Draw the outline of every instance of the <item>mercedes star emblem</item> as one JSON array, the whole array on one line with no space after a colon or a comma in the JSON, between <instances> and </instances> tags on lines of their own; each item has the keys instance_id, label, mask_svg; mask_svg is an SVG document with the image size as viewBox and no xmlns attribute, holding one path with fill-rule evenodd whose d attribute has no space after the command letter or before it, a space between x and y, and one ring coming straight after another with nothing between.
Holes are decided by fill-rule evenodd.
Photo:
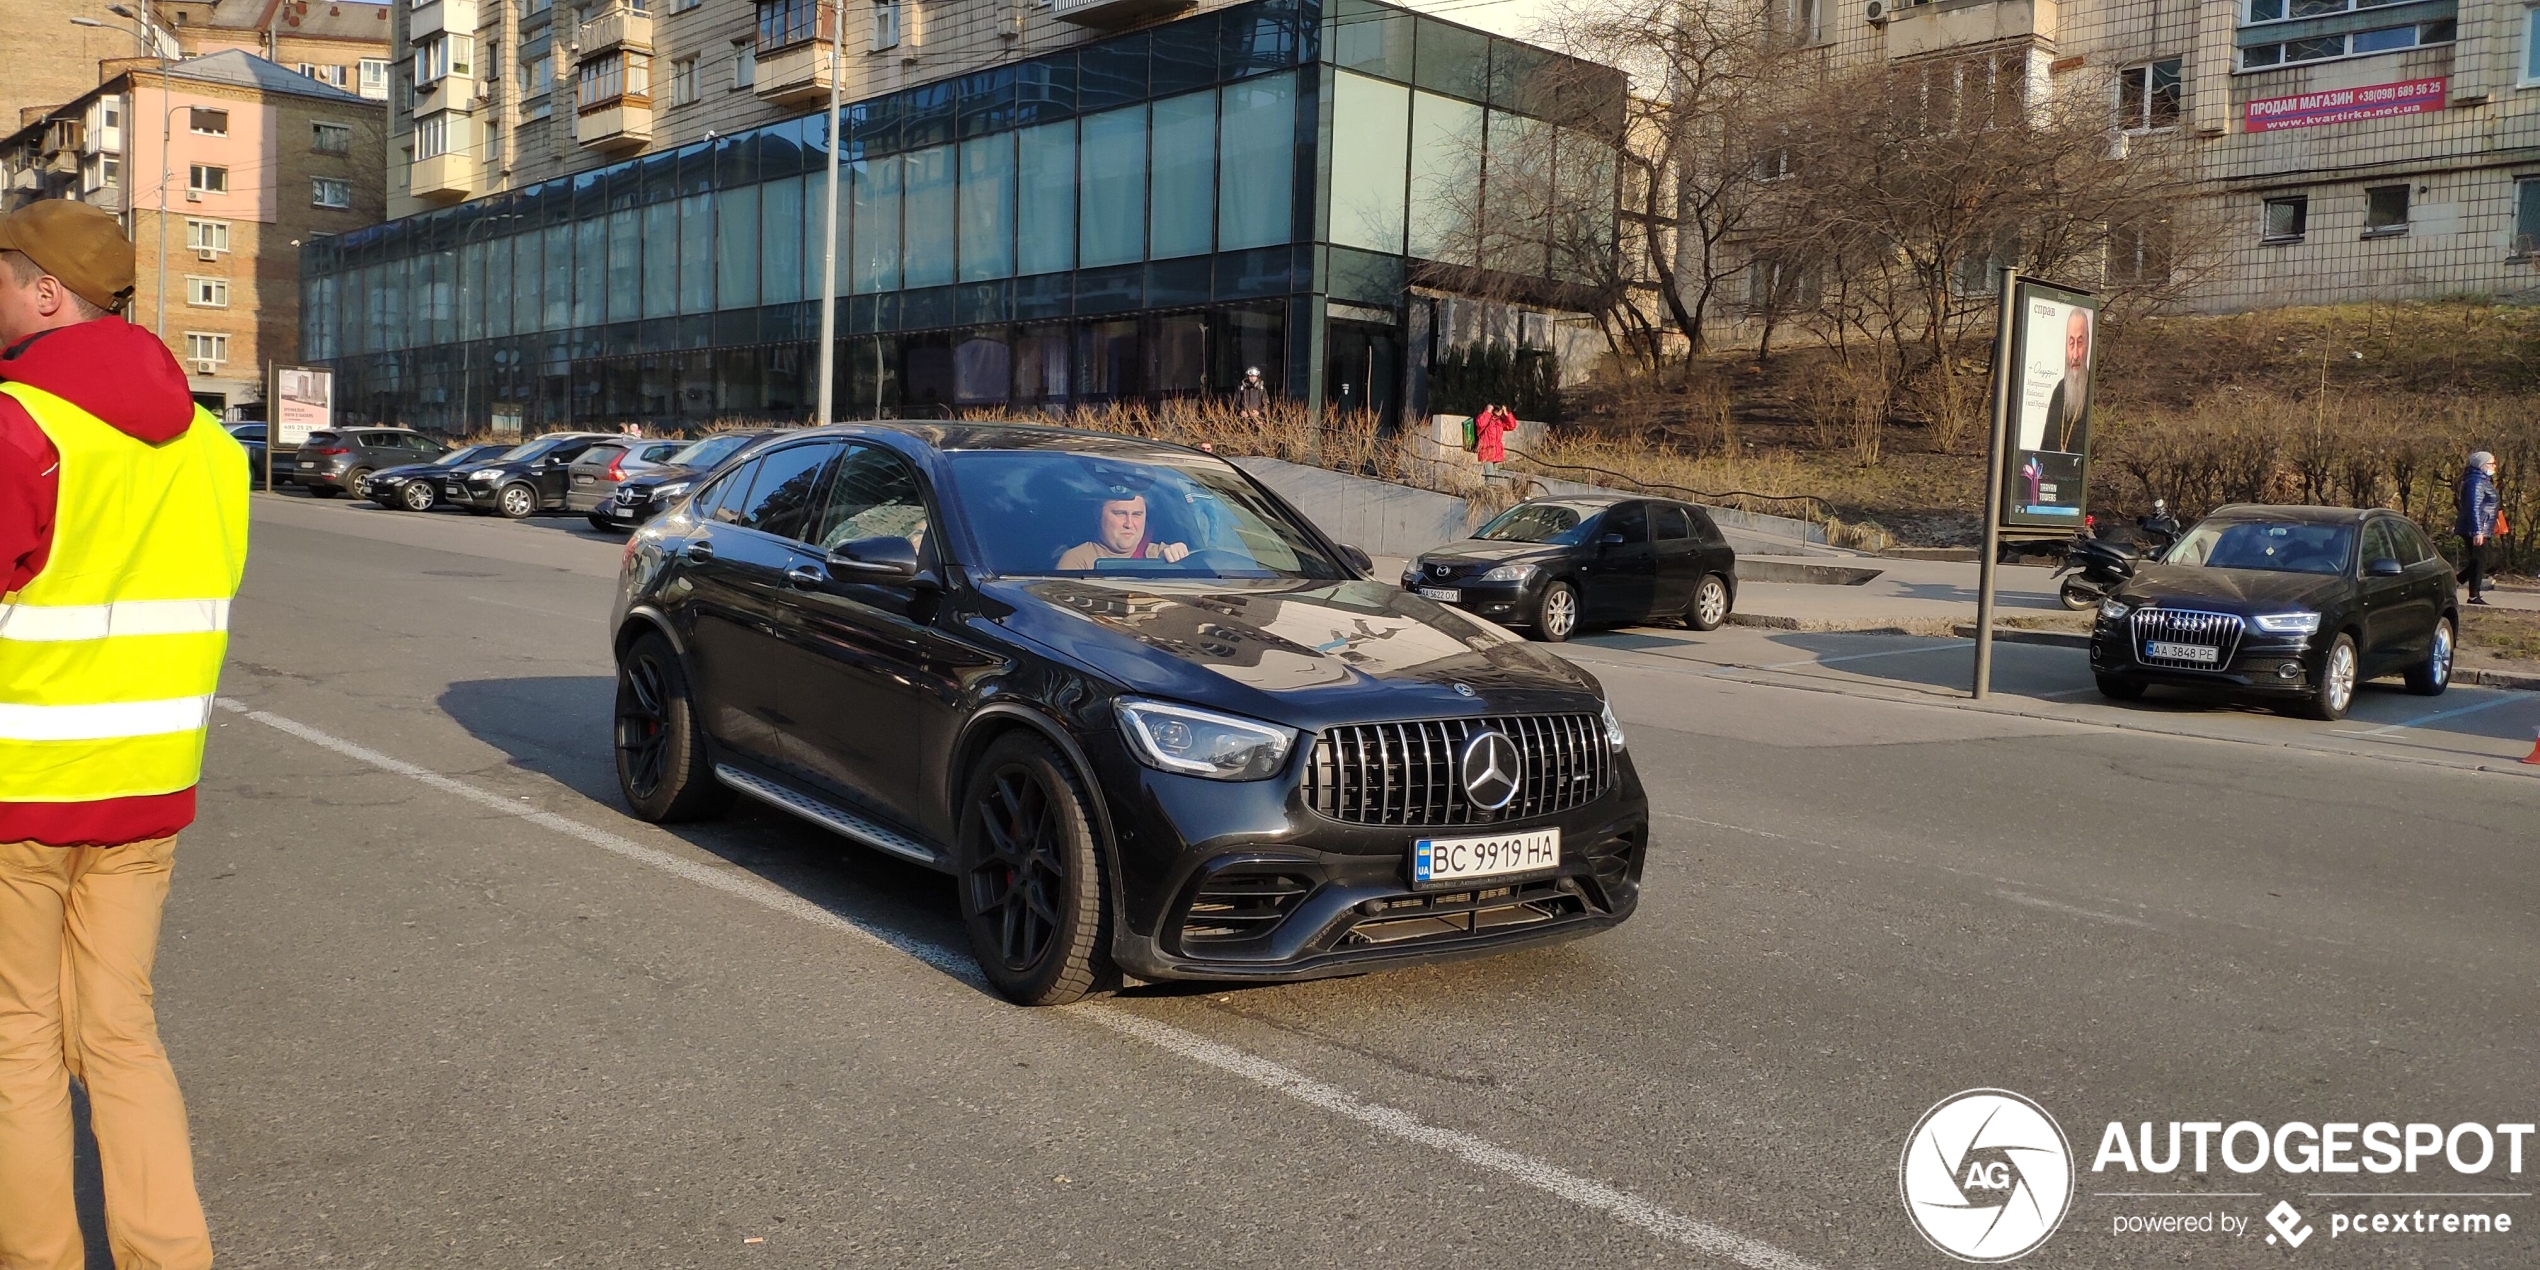
<instances>
[{"instance_id":1,"label":"mercedes star emblem","mask_svg":"<svg viewBox=\"0 0 2540 1270\"><path fill-rule=\"evenodd\" d=\"M1468 683L1458 682L1453 685L1453 690L1462 697L1471 698L1476 695L1475 690Z\"/></svg>"},{"instance_id":2,"label":"mercedes star emblem","mask_svg":"<svg viewBox=\"0 0 2540 1270\"><path fill-rule=\"evenodd\" d=\"M1461 751L1459 771L1467 798L1477 809L1496 812L1509 805L1519 794L1521 761L1517 747L1511 739L1495 728L1487 728L1470 736Z\"/></svg>"}]
</instances>

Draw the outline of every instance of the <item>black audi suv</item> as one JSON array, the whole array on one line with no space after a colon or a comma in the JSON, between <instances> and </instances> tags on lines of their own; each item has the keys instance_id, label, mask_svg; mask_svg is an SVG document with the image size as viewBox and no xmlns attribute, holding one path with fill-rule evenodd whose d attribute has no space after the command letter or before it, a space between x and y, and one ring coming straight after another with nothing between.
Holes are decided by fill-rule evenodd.
<instances>
[{"instance_id":1,"label":"black audi suv","mask_svg":"<svg viewBox=\"0 0 2540 1270\"><path fill-rule=\"evenodd\" d=\"M1613 713L1589 674L1485 622L1365 576L1366 556L1330 540L1264 487L1214 455L1140 440L1018 424L875 424L789 432L744 453L629 540L613 627L619 675L613 737L622 794L639 815L662 822L714 815L741 793L952 876L976 956L998 990L1027 1005L1064 1002L1132 975L1147 979L1294 980L1496 952L1611 927L1634 912L1648 836L1649 810Z\"/></svg>"},{"instance_id":2,"label":"black audi suv","mask_svg":"<svg viewBox=\"0 0 2540 1270\"><path fill-rule=\"evenodd\" d=\"M1679 619L1694 630L1713 631L1726 620L1736 596L1736 555L1704 509L1672 500L1590 496L1534 499L1512 506L1463 541L1423 554L1406 565L1401 584L1428 598L1465 608L1496 621L1525 628L1544 641L1559 642L1588 625Z\"/></svg>"},{"instance_id":3,"label":"black audi suv","mask_svg":"<svg viewBox=\"0 0 2540 1270\"><path fill-rule=\"evenodd\" d=\"M2158 560L2145 563L2101 604L2089 650L2099 690L2111 699L2134 700L2153 684L2217 689L2264 698L2326 721L2344 717L2360 682L2399 673L2412 692L2439 695L2450 681L2459 617L2452 569L2414 522L2392 511L2233 504L2209 514Z\"/></svg>"}]
</instances>

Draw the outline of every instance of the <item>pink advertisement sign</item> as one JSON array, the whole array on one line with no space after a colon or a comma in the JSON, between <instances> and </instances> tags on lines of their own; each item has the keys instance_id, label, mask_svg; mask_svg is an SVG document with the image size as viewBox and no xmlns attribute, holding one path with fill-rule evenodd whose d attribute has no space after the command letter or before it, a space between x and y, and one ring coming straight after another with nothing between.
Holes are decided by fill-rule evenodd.
<instances>
[{"instance_id":1,"label":"pink advertisement sign","mask_svg":"<svg viewBox=\"0 0 2540 1270\"><path fill-rule=\"evenodd\" d=\"M2340 124L2442 110L2446 98L2447 78L2432 78L2247 101L2243 125L2249 133Z\"/></svg>"}]
</instances>

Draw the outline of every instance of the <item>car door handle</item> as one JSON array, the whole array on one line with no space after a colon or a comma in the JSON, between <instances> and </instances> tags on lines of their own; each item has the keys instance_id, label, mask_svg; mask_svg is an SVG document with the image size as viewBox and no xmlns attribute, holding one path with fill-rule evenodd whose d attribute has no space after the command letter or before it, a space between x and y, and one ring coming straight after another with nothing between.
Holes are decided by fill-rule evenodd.
<instances>
[{"instance_id":1,"label":"car door handle","mask_svg":"<svg viewBox=\"0 0 2540 1270\"><path fill-rule=\"evenodd\" d=\"M825 585L828 581L828 575L819 565L808 563L799 563L786 570L786 577L791 584L798 588L811 589Z\"/></svg>"},{"instance_id":2,"label":"car door handle","mask_svg":"<svg viewBox=\"0 0 2540 1270\"><path fill-rule=\"evenodd\" d=\"M712 561L716 556L710 541L698 540L687 544L683 550L684 557L693 562L703 563Z\"/></svg>"}]
</instances>

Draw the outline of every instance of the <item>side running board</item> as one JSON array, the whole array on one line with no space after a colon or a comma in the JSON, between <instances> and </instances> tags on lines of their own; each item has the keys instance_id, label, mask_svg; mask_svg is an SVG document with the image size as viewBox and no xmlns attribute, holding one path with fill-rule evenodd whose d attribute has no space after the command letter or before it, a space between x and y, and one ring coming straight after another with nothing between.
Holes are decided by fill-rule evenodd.
<instances>
[{"instance_id":1,"label":"side running board","mask_svg":"<svg viewBox=\"0 0 2540 1270\"><path fill-rule=\"evenodd\" d=\"M727 786L812 823L876 849L942 871L950 871L950 862L940 851L904 833L875 823L856 813L729 766L718 763L714 770L715 777Z\"/></svg>"}]
</instances>

